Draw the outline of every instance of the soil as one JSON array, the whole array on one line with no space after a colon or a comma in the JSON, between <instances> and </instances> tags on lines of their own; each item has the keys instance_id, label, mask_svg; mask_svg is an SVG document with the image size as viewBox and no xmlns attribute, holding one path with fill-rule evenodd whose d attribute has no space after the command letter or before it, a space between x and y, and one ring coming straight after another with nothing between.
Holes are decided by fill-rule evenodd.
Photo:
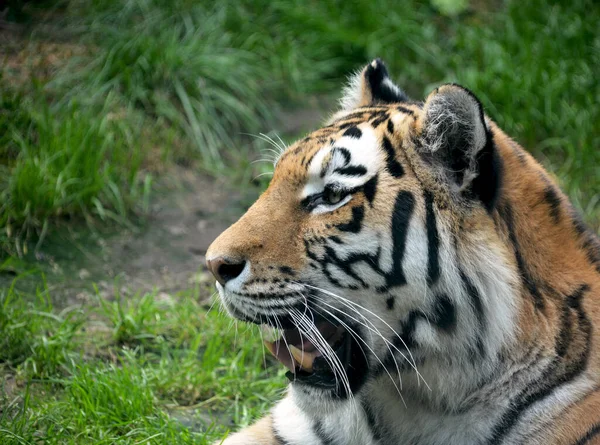
<instances>
[{"instance_id":1,"label":"soil","mask_svg":"<svg viewBox=\"0 0 600 445\"><path fill-rule=\"evenodd\" d=\"M86 227L79 228L65 227L49 237L37 252L29 254L23 263L3 268L0 274L0 286L4 286L26 270L38 270L44 273L54 304L59 307L83 303L92 296L94 283L102 296L110 299L114 294L116 288L125 295L141 291L151 291L171 293L190 288L195 283L213 283L205 267L205 253L211 242L243 213L259 194L258 187L251 187L242 191L234 190L232 184L204 176L183 168L176 168L167 175L155 196L151 212L141 228L104 231L93 231ZM19 279L19 287L26 289L40 284L40 273L34 273Z\"/></svg>"}]
</instances>

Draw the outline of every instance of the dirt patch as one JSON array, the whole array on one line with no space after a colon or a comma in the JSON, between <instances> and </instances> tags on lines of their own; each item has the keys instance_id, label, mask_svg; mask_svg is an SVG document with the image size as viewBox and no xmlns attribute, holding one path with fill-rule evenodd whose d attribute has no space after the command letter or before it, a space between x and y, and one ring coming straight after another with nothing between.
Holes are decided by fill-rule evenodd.
<instances>
[{"instance_id":1,"label":"dirt patch","mask_svg":"<svg viewBox=\"0 0 600 445\"><path fill-rule=\"evenodd\" d=\"M13 279L27 270L37 269L44 274L55 304L60 307L84 303L91 298L94 291L93 284L97 286L102 296L110 299L114 294L116 285L125 295L140 291L152 291L172 293L189 288L197 282L213 282L204 267L206 250L212 241L244 212L260 193L257 187L234 189L234 184L200 175L184 168L175 168L165 176L155 195L151 212L142 228L113 230L109 233L91 231L87 228L76 229L71 227L64 228L48 238L39 251L30 254L23 263L5 266L0 274L0 287L8 286ZM40 273L34 273L19 279L19 289L32 290L41 283Z\"/></svg>"},{"instance_id":2,"label":"dirt patch","mask_svg":"<svg viewBox=\"0 0 600 445\"><path fill-rule=\"evenodd\" d=\"M220 181L196 175L189 171L181 169L176 172L177 182L176 190L172 190L157 200L146 228L140 234L126 233L108 240L103 250L108 261L104 261L104 272L107 277L122 276L127 285L137 289L157 289L164 292L173 292L187 287L195 281L203 279L206 250L214 239L243 213L258 194L258 189L243 193L232 190L231 186Z\"/></svg>"}]
</instances>

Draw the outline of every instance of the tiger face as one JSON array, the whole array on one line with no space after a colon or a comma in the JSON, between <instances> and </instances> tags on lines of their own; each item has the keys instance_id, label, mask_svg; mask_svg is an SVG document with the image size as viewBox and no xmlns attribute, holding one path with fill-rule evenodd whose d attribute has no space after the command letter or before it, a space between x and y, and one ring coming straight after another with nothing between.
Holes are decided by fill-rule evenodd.
<instances>
[{"instance_id":1,"label":"tiger face","mask_svg":"<svg viewBox=\"0 0 600 445\"><path fill-rule=\"evenodd\" d=\"M502 185L502 164L492 140L491 123L484 117L480 103L468 90L453 84L435 89L423 103L410 101L390 80L383 62L375 60L350 82L341 110L332 117L330 123L287 148L278 161L269 187L241 219L219 236L207 251L207 265L214 275L222 302L234 318L280 329L281 339L266 345L276 358L289 368L288 377L300 392L312 394L316 391L342 399L360 391L365 383L385 374L398 386L402 378L418 381L426 376L433 385L440 366L492 356L513 336L515 302L509 298L494 298L514 285L515 267L495 227L493 213Z\"/></svg>"},{"instance_id":2,"label":"tiger face","mask_svg":"<svg viewBox=\"0 0 600 445\"><path fill-rule=\"evenodd\" d=\"M269 188L237 223L224 232L207 251L207 264L215 276L223 304L235 318L277 328L280 337L266 346L289 369L290 391L264 419L225 440L228 445L333 444L341 445L388 444L540 444L593 443L600 435L600 351L597 325L600 318L600 241L585 225L545 169L488 118L473 93L457 85L445 85L433 91L424 102L412 102L392 83L383 64L377 59L351 80L338 113L325 126L287 148L278 161Z\"/></svg>"}]
</instances>

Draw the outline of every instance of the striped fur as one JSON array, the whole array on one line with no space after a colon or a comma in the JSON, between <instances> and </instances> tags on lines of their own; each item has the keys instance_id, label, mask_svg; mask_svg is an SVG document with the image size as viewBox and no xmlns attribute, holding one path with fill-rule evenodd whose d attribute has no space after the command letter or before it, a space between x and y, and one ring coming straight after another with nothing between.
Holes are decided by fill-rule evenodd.
<instances>
[{"instance_id":1,"label":"striped fur","mask_svg":"<svg viewBox=\"0 0 600 445\"><path fill-rule=\"evenodd\" d=\"M365 378L352 383L352 393L343 394L292 382L287 395L264 420L224 440L226 445L335 445L600 444L600 307L600 251L598 239L581 222L567 198L539 164L484 115L478 100L461 86L447 85L433 91L424 103L412 102L391 82L381 61L375 60L353 79L342 108L327 125L289 147L278 161L270 186L246 214L211 245L206 258L226 257L246 264L239 276L218 287L225 307L236 317L259 323L271 316L284 318L295 310L329 314L354 330L366 360ZM332 193L341 200L330 205L324 197Z\"/></svg>"}]
</instances>

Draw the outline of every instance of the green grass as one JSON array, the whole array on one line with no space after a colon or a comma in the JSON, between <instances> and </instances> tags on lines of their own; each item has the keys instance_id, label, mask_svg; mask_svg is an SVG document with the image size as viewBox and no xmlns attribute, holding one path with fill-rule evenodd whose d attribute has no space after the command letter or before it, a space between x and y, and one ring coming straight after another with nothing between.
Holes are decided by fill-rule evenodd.
<instances>
[{"instance_id":1,"label":"green grass","mask_svg":"<svg viewBox=\"0 0 600 445\"><path fill-rule=\"evenodd\" d=\"M47 287L41 286L35 295L21 294L17 279L12 287L0 293L0 331L3 335L0 352L0 372L17 386L9 393L0 385L0 443L94 444L101 443L209 443L228 432L222 423L245 425L254 420L281 395L285 379L280 371L268 366L255 328L234 329L230 319L216 310L210 312L200 301L199 288L174 295L148 293L103 301L99 296L91 299L96 303L56 310Z\"/></svg>"},{"instance_id":2,"label":"green grass","mask_svg":"<svg viewBox=\"0 0 600 445\"><path fill-rule=\"evenodd\" d=\"M32 42L67 40L80 49L50 69L30 69L24 81L8 67L0 82L0 144L1 192L0 199L0 242L5 252L23 254L23 239L36 240L64 216L116 220L126 224L147 199L152 185L142 171L168 169L169 163L184 162L211 174L247 177L257 170L248 165L248 160L256 157L256 142L243 135L277 130L278 109L304 103L306 94L337 94L345 76L376 56L384 58L398 82L418 99L442 81L456 81L476 91L491 117L557 174L567 192L597 230L600 226L599 134L596 123L600 121L598 70L600 63L600 40L596 31L600 9L592 0L508 2L502 7L478 2L475 9L464 1L405 2L401 9L391 0L364 2L318 2L309 7L300 0L202 2L153 0L60 1L40 29L31 18Z\"/></svg>"},{"instance_id":3,"label":"green grass","mask_svg":"<svg viewBox=\"0 0 600 445\"><path fill-rule=\"evenodd\" d=\"M114 114L119 105L110 94L99 107L86 107L73 100L62 106L51 106L33 97L9 98L3 104L14 107L14 101L19 100L17 121L7 119L3 122L0 117L0 126L4 126L6 143L0 149L6 164L1 166L0 189L0 242L12 252L26 253L27 241L42 242L50 221L83 216L90 221L94 218L127 224L132 210L143 211L147 207L151 185L151 175L140 171L144 148L140 146L140 131L133 119L122 123Z\"/></svg>"},{"instance_id":4,"label":"green grass","mask_svg":"<svg viewBox=\"0 0 600 445\"><path fill-rule=\"evenodd\" d=\"M408 1L376 0L362 2L281 0L199 1L142 0L66 0L21 6L9 18L26 21L25 38L0 51L0 255L27 256L50 235L80 220L132 226L150 207L154 179L176 162L218 176L227 175L243 189L263 167L252 163L262 142L246 136L279 129L281 110L306 105L308 98L337 95L346 75L375 57L383 57L396 81L419 100L439 83L453 81L469 87L481 98L490 117L555 173L568 194L597 232L600 228L600 141L599 24L600 8L593 0L554 1L544 0L495 2L455 0ZM210 443L225 432L229 423L243 427L264 412L281 393L284 383L283 372L264 365L260 338L253 328L232 329L232 321L201 303L208 290L192 289L173 295L151 293L102 297L94 293L79 306L54 306L61 298L43 284L33 293L17 283L0 291L0 442L11 444L42 443Z\"/></svg>"},{"instance_id":5,"label":"green grass","mask_svg":"<svg viewBox=\"0 0 600 445\"><path fill-rule=\"evenodd\" d=\"M249 129L256 129L269 118L271 110L262 94L261 83L265 83L269 73L264 68L256 54L234 46L230 33L223 32L224 13L219 9L206 10L197 6L174 11L143 1L110 2L102 9L97 5L97 14L91 14L86 4L84 11L77 13L77 2L73 7L76 14L87 13L83 17L74 19L75 24L86 27L81 41L90 46L101 42L101 48L91 58L77 61L66 69L74 75L60 73L51 87L69 87L69 94L76 97L85 93L92 99L110 92L118 93L153 118L162 118L185 134L195 152L206 169L216 170L224 168L224 163L236 150L237 135ZM228 152L223 152L222 147L228 147Z\"/></svg>"}]
</instances>

